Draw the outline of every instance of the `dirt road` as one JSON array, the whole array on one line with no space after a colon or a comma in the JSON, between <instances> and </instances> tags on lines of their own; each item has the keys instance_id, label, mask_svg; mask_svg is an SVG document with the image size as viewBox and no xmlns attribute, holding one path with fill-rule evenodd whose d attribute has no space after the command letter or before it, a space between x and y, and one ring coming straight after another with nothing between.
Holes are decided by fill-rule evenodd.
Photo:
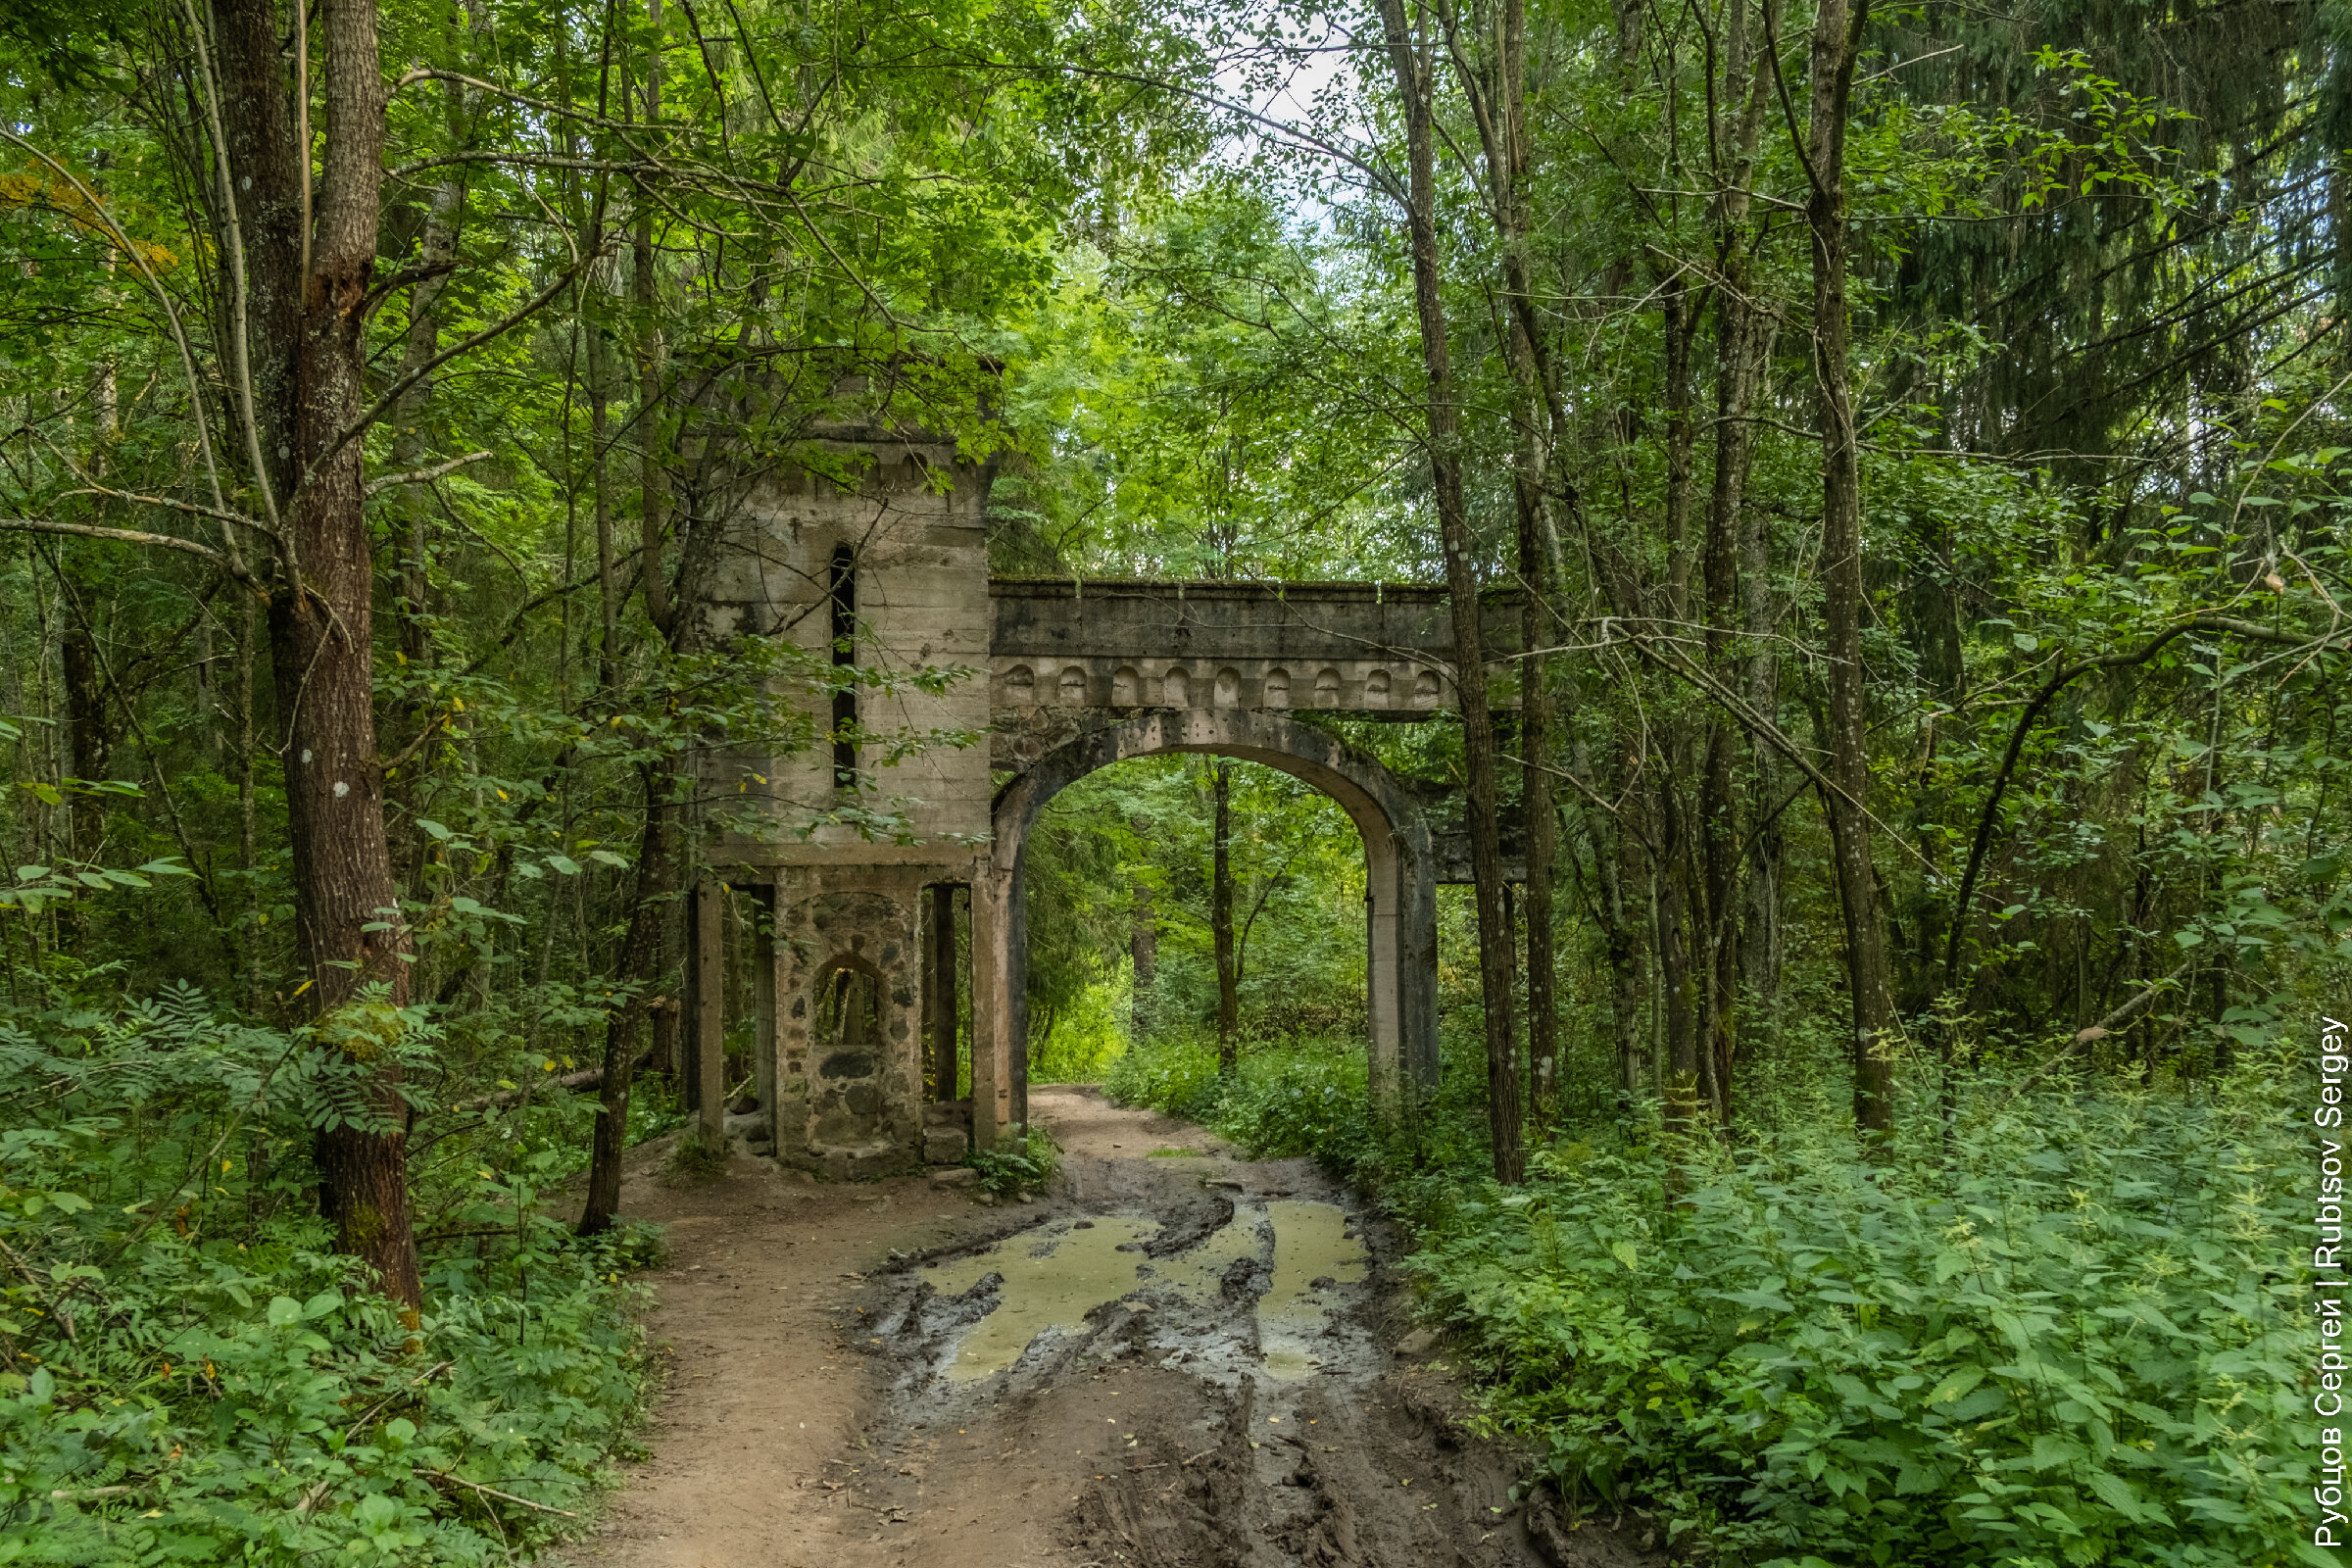
<instances>
[{"instance_id":1,"label":"dirt road","mask_svg":"<svg viewBox=\"0 0 2352 1568\"><path fill-rule=\"evenodd\" d=\"M1514 1502L1508 1457L1469 1436L1442 1357L1403 1355L1396 1241L1355 1196L1305 1161L1241 1161L1199 1129L1111 1105L1088 1090L1039 1088L1030 1107L1065 1150L1064 1175L1047 1200L990 1207L921 1177L849 1186L808 1183L747 1157L709 1185L676 1189L641 1172L624 1188L623 1209L668 1225L672 1258L656 1276L651 1335L668 1348L668 1377L640 1464L599 1529L564 1553L584 1568L1494 1568L1533 1563L1608 1568L1662 1562L1634 1549L1640 1525L1563 1530L1549 1509Z\"/></svg>"}]
</instances>

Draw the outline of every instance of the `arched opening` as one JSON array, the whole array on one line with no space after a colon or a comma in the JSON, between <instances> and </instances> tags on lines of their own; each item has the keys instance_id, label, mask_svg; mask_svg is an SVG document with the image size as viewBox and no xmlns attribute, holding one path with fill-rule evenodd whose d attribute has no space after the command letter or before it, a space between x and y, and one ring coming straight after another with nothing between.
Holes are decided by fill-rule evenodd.
<instances>
[{"instance_id":1,"label":"arched opening","mask_svg":"<svg viewBox=\"0 0 2352 1568\"><path fill-rule=\"evenodd\" d=\"M1309 1043L1361 1042L1368 1030L1368 953L1362 930L1366 862L1357 829L1338 803L1296 775L1233 757L1169 753L1122 760L1073 780L1042 808L1025 845L1021 884L1026 905L1026 1079L1030 1083L1102 1082L1107 1075L1194 1070L1204 1054L1234 1053L1237 1063Z\"/></svg>"},{"instance_id":2,"label":"arched opening","mask_svg":"<svg viewBox=\"0 0 2352 1568\"><path fill-rule=\"evenodd\" d=\"M867 964L846 956L834 959L819 975L814 984L813 1047L818 1059L819 1077L869 1076L870 1066L853 1072L843 1058L870 1053L880 1039L882 990L879 977Z\"/></svg>"},{"instance_id":3,"label":"arched opening","mask_svg":"<svg viewBox=\"0 0 2352 1568\"><path fill-rule=\"evenodd\" d=\"M1376 1102L1400 1105L1404 1088L1434 1083L1437 1069L1434 868L1429 834L1419 805L1378 761L1336 738L1277 713L1242 709L1201 709L1179 712L1157 711L1079 736L1050 751L998 795L994 812L995 840L988 886L973 895L989 902L987 953L974 952L975 1016L985 1010L996 1024L987 1030L999 1095L975 1099L975 1137L991 1138L1002 1125L1026 1122L1028 956L1025 864L1030 834L1045 804L1075 780L1121 760L1171 753L1222 755L1263 764L1309 784L1338 804L1357 829L1364 853L1368 1080Z\"/></svg>"}]
</instances>

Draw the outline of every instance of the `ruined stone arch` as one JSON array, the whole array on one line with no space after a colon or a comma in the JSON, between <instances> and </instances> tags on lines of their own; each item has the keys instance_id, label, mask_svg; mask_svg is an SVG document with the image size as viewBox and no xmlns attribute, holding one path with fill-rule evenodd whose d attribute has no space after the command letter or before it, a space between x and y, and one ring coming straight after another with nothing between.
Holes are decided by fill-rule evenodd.
<instances>
[{"instance_id":1,"label":"ruined stone arch","mask_svg":"<svg viewBox=\"0 0 2352 1568\"><path fill-rule=\"evenodd\" d=\"M1024 864L1028 836L1047 802L1076 779L1120 760L1173 753L1214 754L1261 763L1299 778L1335 800L1354 822L1366 850L1370 1084L1376 1104L1398 1106L1404 1088L1434 1086L1438 1070L1435 865L1428 826L1419 803L1377 760L1325 732L1276 712L1246 709L1160 710L1084 733L1051 749L998 793L993 809L994 842L985 880L973 893L991 904L987 953L975 953L974 1003L1002 1023L991 1035L1001 1055L995 1067L1009 1088L1009 1122L1026 1122L1026 923Z\"/></svg>"}]
</instances>

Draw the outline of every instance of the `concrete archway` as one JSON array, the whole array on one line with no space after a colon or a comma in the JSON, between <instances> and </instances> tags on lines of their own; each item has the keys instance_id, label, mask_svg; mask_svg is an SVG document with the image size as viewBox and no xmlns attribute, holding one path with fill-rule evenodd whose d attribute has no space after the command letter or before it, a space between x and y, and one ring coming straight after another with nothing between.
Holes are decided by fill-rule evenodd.
<instances>
[{"instance_id":1,"label":"concrete archway","mask_svg":"<svg viewBox=\"0 0 2352 1568\"><path fill-rule=\"evenodd\" d=\"M1026 919L1023 869L1027 838L1041 809L1062 788L1091 772L1124 760L1172 753L1217 754L1260 763L1296 776L1335 800L1356 825L1367 856L1367 970L1370 1022L1369 1077L1375 1103L1397 1105L1403 1086L1433 1086L1438 1073L1435 872L1430 836L1420 806L1378 760L1327 733L1273 712L1236 707L1152 710L1054 746L997 795L993 809L994 845L981 885L974 887L975 990L974 1135L984 1148L1003 1126L1026 1124ZM982 1089L983 1052L990 1084Z\"/></svg>"}]
</instances>

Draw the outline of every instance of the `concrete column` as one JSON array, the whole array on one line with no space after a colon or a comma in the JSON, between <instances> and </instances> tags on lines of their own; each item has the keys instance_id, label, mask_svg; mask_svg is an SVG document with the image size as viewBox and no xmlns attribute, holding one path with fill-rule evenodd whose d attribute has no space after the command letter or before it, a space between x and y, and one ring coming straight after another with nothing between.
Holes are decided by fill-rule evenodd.
<instances>
[{"instance_id":1,"label":"concrete column","mask_svg":"<svg viewBox=\"0 0 2352 1568\"><path fill-rule=\"evenodd\" d=\"M1408 1093L1416 1102L1435 1092L1440 1073L1437 979L1438 947L1435 864L1425 839L1402 833L1396 836L1397 947L1396 995L1401 1064Z\"/></svg>"},{"instance_id":2,"label":"concrete column","mask_svg":"<svg viewBox=\"0 0 2352 1568\"><path fill-rule=\"evenodd\" d=\"M1371 1028L1366 1074L1373 1102L1385 1112L1395 1112L1404 1065L1404 1018L1399 992L1401 957L1397 935L1397 848L1386 832L1364 832L1364 999Z\"/></svg>"},{"instance_id":3,"label":"concrete column","mask_svg":"<svg viewBox=\"0 0 2352 1568\"><path fill-rule=\"evenodd\" d=\"M1008 999L1018 959L1009 943L1005 907L1012 878L1009 869L1000 871L986 858L976 865L970 903L973 982L971 1058L972 1140L974 1150L992 1149L1006 1125L1009 1092L1006 1045L1011 1019Z\"/></svg>"},{"instance_id":4,"label":"concrete column","mask_svg":"<svg viewBox=\"0 0 2352 1568\"><path fill-rule=\"evenodd\" d=\"M926 941L926 992L927 1033L937 1102L952 1102L957 1098L957 1045L960 978L956 958L954 884L940 883L929 889Z\"/></svg>"},{"instance_id":5,"label":"concrete column","mask_svg":"<svg viewBox=\"0 0 2352 1568\"><path fill-rule=\"evenodd\" d=\"M697 886L692 899L689 963L692 1004L690 1038L694 1060L691 1087L699 1136L708 1147L721 1148L724 1142L725 1088L723 1077L724 1008L721 905L724 885L707 880Z\"/></svg>"},{"instance_id":6,"label":"concrete column","mask_svg":"<svg viewBox=\"0 0 2352 1568\"><path fill-rule=\"evenodd\" d=\"M755 1090L760 1105L760 1115L774 1146L779 1078L777 944L774 939L776 888L763 888L758 906L760 924L754 956L757 1020L754 1051L755 1064Z\"/></svg>"}]
</instances>

